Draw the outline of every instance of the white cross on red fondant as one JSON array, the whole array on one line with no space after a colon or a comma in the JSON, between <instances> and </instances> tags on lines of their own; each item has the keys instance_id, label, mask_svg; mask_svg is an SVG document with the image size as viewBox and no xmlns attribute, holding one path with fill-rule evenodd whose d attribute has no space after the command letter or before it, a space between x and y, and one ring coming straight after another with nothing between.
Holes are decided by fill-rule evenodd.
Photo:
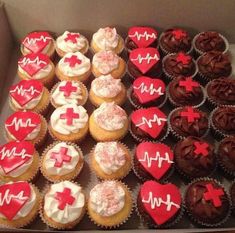
<instances>
[{"instance_id":1,"label":"white cross on red fondant","mask_svg":"<svg viewBox=\"0 0 235 233\"><path fill-rule=\"evenodd\" d=\"M69 149L65 147L61 147L59 151L60 152L52 152L50 158L55 160L55 162L54 166L57 167L62 167L63 163L66 162L70 162L72 157L71 156L67 154L68 150Z\"/></svg>"},{"instance_id":2,"label":"white cross on red fondant","mask_svg":"<svg viewBox=\"0 0 235 233\"><path fill-rule=\"evenodd\" d=\"M67 97L69 97L70 96L72 92L76 92L77 91L77 87L72 85L72 82L68 81L67 81L65 85L66 86L61 86L60 85L59 90L64 92L64 96Z\"/></svg>"},{"instance_id":3,"label":"white cross on red fondant","mask_svg":"<svg viewBox=\"0 0 235 233\"><path fill-rule=\"evenodd\" d=\"M74 203L75 199L71 194L71 189L69 188L64 188L63 192L56 192L55 199L58 200L59 204L58 205L58 209L63 210L66 206L67 205L72 205Z\"/></svg>"},{"instance_id":4,"label":"white cross on red fondant","mask_svg":"<svg viewBox=\"0 0 235 233\"><path fill-rule=\"evenodd\" d=\"M67 121L67 125L72 125L73 123L73 119L77 119L79 118L79 114L78 113L74 113L73 108L67 108L65 113L60 115L60 119L66 119Z\"/></svg>"},{"instance_id":5,"label":"white cross on red fondant","mask_svg":"<svg viewBox=\"0 0 235 233\"><path fill-rule=\"evenodd\" d=\"M76 55L72 55L69 59L67 56L64 60L64 62L68 62L70 67L75 67L76 64L81 64L82 61L79 59L78 58Z\"/></svg>"}]
</instances>

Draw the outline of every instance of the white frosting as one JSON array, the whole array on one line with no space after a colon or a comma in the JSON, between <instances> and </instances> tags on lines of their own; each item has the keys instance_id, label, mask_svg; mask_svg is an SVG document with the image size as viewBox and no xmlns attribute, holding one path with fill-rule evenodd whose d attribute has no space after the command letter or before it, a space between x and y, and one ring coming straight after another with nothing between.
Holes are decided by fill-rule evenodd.
<instances>
[{"instance_id":1,"label":"white frosting","mask_svg":"<svg viewBox=\"0 0 235 233\"><path fill-rule=\"evenodd\" d=\"M118 45L119 40L119 36L115 28L105 27L107 28L101 28L95 33L94 33L92 38L96 45L102 50L111 50L115 49Z\"/></svg>"},{"instance_id":2,"label":"white frosting","mask_svg":"<svg viewBox=\"0 0 235 233\"><path fill-rule=\"evenodd\" d=\"M127 122L127 117L126 113L121 107L117 105L113 102L109 103L105 102L101 104L99 108L98 108L93 112L94 114L94 119L97 124L102 128L109 131L118 130L124 127L126 120Z\"/></svg>"},{"instance_id":3,"label":"white frosting","mask_svg":"<svg viewBox=\"0 0 235 233\"><path fill-rule=\"evenodd\" d=\"M111 75L107 75L105 76L101 76L93 80L91 84L91 89L95 94L97 96L107 98L112 98L116 96L120 93L122 89L121 80L119 79L114 79Z\"/></svg>"},{"instance_id":4,"label":"white frosting","mask_svg":"<svg viewBox=\"0 0 235 233\"><path fill-rule=\"evenodd\" d=\"M72 52L76 52L82 49L89 44L86 38L82 35L78 33L68 32L70 31L66 31L62 34L64 35L59 36L56 40L56 44L59 49L66 53ZM69 40L66 41L67 35L69 34L74 35L78 35L75 40L77 41L74 43L73 41Z\"/></svg>"},{"instance_id":5,"label":"white frosting","mask_svg":"<svg viewBox=\"0 0 235 233\"><path fill-rule=\"evenodd\" d=\"M126 161L125 152L117 142L100 142L95 146L94 153L94 157L96 162L98 163L100 167L105 173L110 175L118 170L124 165Z\"/></svg>"},{"instance_id":6,"label":"white frosting","mask_svg":"<svg viewBox=\"0 0 235 233\"><path fill-rule=\"evenodd\" d=\"M80 52L77 52L73 53L68 53L59 61L58 65L59 69L64 75L72 77L72 76L76 76L85 74L86 72L90 70L91 65L90 63L90 59L85 56L81 53ZM76 63L75 66L70 67L70 63L65 61L67 57L68 58L72 58L70 57L75 56L82 62L80 64Z\"/></svg>"},{"instance_id":7,"label":"white frosting","mask_svg":"<svg viewBox=\"0 0 235 233\"><path fill-rule=\"evenodd\" d=\"M92 65L94 65L95 68L98 69L99 72L104 75L108 74L114 70L118 68L119 62L119 56L112 51L105 51L105 50L97 53L93 56Z\"/></svg>"},{"instance_id":8,"label":"white frosting","mask_svg":"<svg viewBox=\"0 0 235 233\"><path fill-rule=\"evenodd\" d=\"M80 129L84 128L88 121L88 115L86 110L84 107L76 105L77 104L67 104L69 105L64 105L56 109L55 110L52 114L50 119L50 123L52 128L59 133L64 135L68 135L72 133L76 133L79 132ZM60 115L63 114L65 114L68 108L72 108L74 113L75 114L79 114L79 117L77 118L73 118L73 121L71 125L68 125L66 119L60 119Z\"/></svg>"},{"instance_id":9,"label":"white frosting","mask_svg":"<svg viewBox=\"0 0 235 233\"><path fill-rule=\"evenodd\" d=\"M108 217L114 215L120 211L121 211L124 206L125 202L125 192L121 185L115 181L106 181L104 182L96 185L90 192L90 205L93 211L102 216Z\"/></svg>"},{"instance_id":10,"label":"white frosting","mask_svg":"<svg viewBox=\"0 0 235 233\"><path fill-rule=\"evenodd\" d=\"M49 175L64 175L69 173L73 171L77 165L77 164L81 158L82 160L82 155L76 149L74 146L70 145L65 142L63 142L56 144L54 147L47 152L43 160L43 164L46 170ZM59 152L61 147L65 147L69 150L65 153L72 158L71 159L69 162L63 162L61 167L56 167L55 164L56 159L51 158L52 153L57 153Z\"/></svg>"},{"instance_id":11,"label":"white frosting","mask_svg":"<svg viewBox=\"0 0 235 233\"><path fill-rule=\"evenodd\" d=\"M46 215L54 221L59 223L66 224L74 221L80 217L83 211L83 210L85 203L85 197L80 186L70 182L71 181L63 181L63 182L52 184L49 191L46 194L44 200L44 210ZM63 210L59 209L58 206L58 201L55 197L57 192L63 192L65 188L69 188L71 191L71 196L75 199L72 205L68 204L67 204Z\"/></svg>"}]
</instances>

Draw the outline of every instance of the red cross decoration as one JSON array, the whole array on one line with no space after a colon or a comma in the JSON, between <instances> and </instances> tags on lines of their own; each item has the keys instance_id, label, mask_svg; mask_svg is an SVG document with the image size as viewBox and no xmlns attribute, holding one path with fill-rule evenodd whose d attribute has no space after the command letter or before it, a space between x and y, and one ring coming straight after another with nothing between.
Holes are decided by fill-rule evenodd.
<instances>
[{"instance_id":1,"label":"red cross decoration","mask_svg":"<svg viewBox=\"0 0 235 233\"><path fill-rule=\"evenodd\" d=\"M66 86L63 86L59 87L59 90L64 92L64 96L67 97L69 97L70 96L72 92L76 92L77 91L77 87L72 85L72 82L68 81L67 81L65 85Z\"/></svg>"},{"instance_id":2,"label":"red cross decoration","mask_svg":"<svg viewBox=\"0 0 235 233\"><path fill-rule=\"evenodd\" d=\"M59 204L58 205L58 209L63 210L64 210L65 206L68 205L72 205L74 203L75 199L71 194L71 189L67 188L64 188L63 192L56 192L55 199L58 200Z\"/></svg>"},{"instance_id":3,"label":"red cross decoration","mask_svg":"<svg viewBox=\"0 0 235 233\"><path fill-rule=\"evenodd\" d=\"M204 199L207 201L211 200L211 201L215 207L219 207L223 204L222 203L220 199L220 196L223 196L224 195L224 191L221 189L215 189L212 184L207 184L206 186L207 190L208 191L203 194Z\"/></svg>"},{"instance_id":4,"label":"red cross decoration","mask_svg":"<svg viewBox=\"0 0 235 233\"><path fill-rule=\"evenodd\" d=\"M187 92L191 92L193 89L193 87L198 87L199 85L199 83L195 81L193 81L191 77L189 77L185 79L187 80L183 81L184 80L179 81L179 86L185 87L185 89Z\"/></svg>"},{"instance_id":5,"label":"red cross decoration","mask_svg":"<svg viewBox=\"0 0 235 233\"><path fill-rule=\"evenodd\" d=\"M209 145L206 143L194 142L195 149L194 152L197 156L198 155L202 154L203 156L207 156L209 152L208 153L208 149Z\"/></svg>"},{"instance_id":6,"label":"red cross decoration","mask_svg":"<svg viewBox=\"0 0 235 233\"><path fill-rule=\"evenodd\" d=\"M183 117L186 117L188 122L193 122L196 120L194 119L200 118L200 114L197 112L195 112L193 108L189 106L190 107L186 107L187 109L187 111L183 111L179 114Z\"/></svg>"},{"instance_id":7,"label":"red cross decoration","mask_svg":"<svg viewBox=\"0 0 235 233\"><path fill-rule=\"evenodd\" d=\"M191 60L191 56L184 54L186 53L180 52L179 52L176 58L176 61L179 62L180 62L184 65L189 64L189 63Z\"/></svg>"},{"instance_id":8,"label":"red cross decoration","mask_svg":"<svg viewBox=\"0 0 235 233\"><path fill-rule=\"evenodd\" d=\"M81 64L82 61L79 59L78 59L76 55L72 55L69 59L67 56L64 60L64 62L68 62L70 67L75 67L76 64Z\"/></svg>"},{"instance_id":9,"label":"red cross decoration","mask_svg":"<svg viewBox=\"0 0 235 233\"><path fill-rule=\"evenodd\" d=\"M186 32L183 31L179 29L176 29L172 31L173 36L174 34L175 39L179 40L180 39L184 37L186 37Z\"/></svg>"},{"instance_id":10,"label":"red cross decoration","mask_svg":"<svg viewBox=\"0 0 235 233\"><path fill-rule=\"evenodd\" d=\"M60 115L60 119L66 119L67 121L67 125L72 125L73 123L73 119L77 118L77 119L79 118L79 114L75 113L74 114L73 108L67 108L65 113Z\"/></svg>"},{"instance_id":11,"label":"red cross decoration","mask_svg":"<svg viewBox=\"0 0 235 233\"><path fill-rule=\"evenodd\" d=\"M77 33L68 33L66 38L63 40L67 41L65 42L70 41L75 44L76 42L77 44L77 38L78 38L81 36Z\"/></svg>"},{"instance_id":12,"label":"red cross decoration","mask_svg":"<svg viewBox=\"0 0 235 233\"><path fill-rule=\"evenodd\" d=\"M59 151L60 152L52 152L50 158L55 160L55 162L54 166L57 167L62 167L63 163L66 162L70 162L72 158L71 156L67 154L68 150L69 149L65 147L61 147Z\"/></svg>"}]
</instances>

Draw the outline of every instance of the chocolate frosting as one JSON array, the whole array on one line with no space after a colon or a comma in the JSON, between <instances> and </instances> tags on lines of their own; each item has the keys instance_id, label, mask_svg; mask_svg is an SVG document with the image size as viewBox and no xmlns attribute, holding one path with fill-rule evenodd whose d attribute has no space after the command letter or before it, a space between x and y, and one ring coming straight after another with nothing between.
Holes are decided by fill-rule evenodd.
<instances>
[{"instance_id":1,"label":"chocolate frosting","mask_svg":"<svg viewBox=\"0 0 235 233\"><path fill-rule=\"evenodd\" d=\"M228 212L229 212L230 207L230 203L227 195L224 191L224 195L219 197L221 201L222 205L218 207L215 207L210 200L205 200L203 196L205 192L207 192L206 184L212 184L213 188L218 189L225 189L214 181L206 181L201 180L203 181L198 181L190 185L187 190L185 199L186 206L192 215L193 218L200 221L204 223L213 224L219 223L221 221L226 217Z\"/></svg>"},{"instance_id":2,"label":"chocolate frosting","mask_svg":"<svg viewBox=\"0 0 235 233\"><path fill-rule=\"evenodd\" d=\"M198 63L198 68L200 73L205 76L212 79L222 77L228 77L231 73L232 70L231 63L227 54L224 54L220 52L216 51L211 51L209 52L204 54L199 58Z\"/></svg>"},{"instance_id":3,"label":"chocolate frosting","mask_svg":"<svg viewBox=\"0 0 235 233\"><path fill-rule=\"evenodd\" d=\"M183 140L178 142L175 146L174 151L175 159L175 163L177 167L182 173L191 178L196 178L210 175L211 172L215 169L216 163L214 151L214 147L210 144L206 142L209 146L207 149L209 155L195 154L195 148L194 143L197 142L204 143L205 141L199 138L195 137L188 137Z\"/></svg>"},{"instance_id":4,"label":"chocolate frosting","mask_svg":"<svg viewBox=\"0 0 235 233\"><path fill-rule=\"evenodd\" d=\"M232 203L232 214L235 215L235 183L233 183L230 189L230 195Z\"/></svg>"},{"instance_id":5,"label":"chocolate frosting","mask_svg":"<svg viewBox=\"0 0 235 233\"><path fill-rule=\"evenodd\" d=\"M126 48L130 50L132 50L138 48L138 47L134 41L132 40L130 39L132 38L127 37L125 44ZM153 43L148 46L148 47L152 47L156 48L157 46L157 38Z\"/></svg>"},{"instance_id":6,"label":"chocolate frosting","mask_svg":"<svg viewBox=\"0 0 235 233\"><path fill-rule=\"evenodd\" d=\"M215 101L215 102L220 104L223 105L235 105L235 79L229 78L220 78L213 80L208 84L207 91L208 97Z\"/></svg>"}]
</instances>

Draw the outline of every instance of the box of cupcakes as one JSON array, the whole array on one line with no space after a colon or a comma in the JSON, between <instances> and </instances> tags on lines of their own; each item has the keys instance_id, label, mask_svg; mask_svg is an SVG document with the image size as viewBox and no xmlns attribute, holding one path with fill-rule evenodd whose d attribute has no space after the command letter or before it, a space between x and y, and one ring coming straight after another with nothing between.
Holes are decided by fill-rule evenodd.
<instances>
[{"instance_id":1,"label":"box of cupcakes","mask_svg":"<svg viewBox=\"0 0 235 233\"><path fill-rule=\"evenodd\" d=\"M227 231L235 228L235 75L233 77L235 32L226 26L225 21L235 7L235 3L227 3L224 7L228 12L215 28L213 23L195 20L190 24L187 13L183 14L179 24L174 22L175 15L174 11L161 19L162 11L155 22L148 16L161 1L147 0L145 8L140 0L128 1L122 18L122 1L114 0L112 6L104 0L96 2L98 19L93 17L87 20L87 14L90 10L89 1L85 4L81 1L60 1L57 12L51 13L52 2L45 0L39 3L22 0L21 4L9 0L0 5L0 76L1 80L0 89L1 132L0 145L0 231L13 230L44 232L67 230L78 232L115 231L152 232L157 230L180 231ZM174 9L185 3L185 8L192 11L192 18L197 16L185 0ZM143 7L143 12L124 13ZM159 10L170 8L169 2ZM110 10L114 5L117 9L111 15ZM143 17L133 20L139 14Z\"/></svg>"}]
</instances>

